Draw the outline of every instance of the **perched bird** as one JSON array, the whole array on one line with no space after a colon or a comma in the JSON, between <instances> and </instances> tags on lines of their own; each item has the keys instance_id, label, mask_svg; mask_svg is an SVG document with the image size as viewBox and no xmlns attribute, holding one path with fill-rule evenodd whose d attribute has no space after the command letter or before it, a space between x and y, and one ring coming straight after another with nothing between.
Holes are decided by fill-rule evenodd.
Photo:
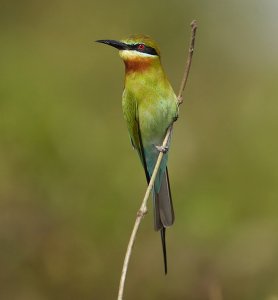
<instances>
[{"instance_id":1,"label":"perched bird","mask_svg":"<svg viewBox=\"0 0 278 300\"><path fill-rule=\"evenodd\" d=\"M165 152L153 189L154 225L155 230L161 232L161 236L163 251L165 275L167 272L167 261L165 236L166 228L174 223L174 212L173 208L167 167L168 153L166 153L169 147L161 148L167 130L177 118L178 114L178 106L177 98L170 84L161 64L160 51L158 46L155 41L148 36L144 35L132 35L125 39L119 41L113 40L97 40L96 42L107 44L118 49L120 57L123 59L125 66L125 85L122 98L122 105L124 117L126 121L132 145L137 151L144 169L148 184L151 177L160 151Z\"/></svg>"}]
</instances>

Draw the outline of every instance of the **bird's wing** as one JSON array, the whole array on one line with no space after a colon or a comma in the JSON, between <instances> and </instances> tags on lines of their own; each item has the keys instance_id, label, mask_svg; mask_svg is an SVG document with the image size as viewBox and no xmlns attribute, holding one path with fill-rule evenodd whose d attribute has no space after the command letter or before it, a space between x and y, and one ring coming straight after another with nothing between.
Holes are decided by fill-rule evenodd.
<instances>
[{"instance_id":1,"label":"bird's wing","mask_svg":"<svg viewBox=\"0 0 278 300\"><path fill-rule=\"evenodd\" d=\"M140 128L139 117L136 120L137 128L137 132L139 140L139 143L138 152L140 156L141 161L144 168L145 173L147 182L148 184L150 180L150 175L147 168L146 158L144 149L142 139Z\"/></svg>"},{"instance_id":2,"label":"bird's wing","mask_svg":"<svg viewBox=\"0 0 278 300\"><path fill-rule=\"evenodd\" d=\"M147 181L148 183L150 179L150 176L147 169L146 159L142 140L142 134L141 136L139 117L137 100L128 93L126 91L123 96L123 110L124 116L126 120L130 137L131 141L133 147L137 150L141 160L142 165L143 165Z\"/></svg>"}]
</instances>

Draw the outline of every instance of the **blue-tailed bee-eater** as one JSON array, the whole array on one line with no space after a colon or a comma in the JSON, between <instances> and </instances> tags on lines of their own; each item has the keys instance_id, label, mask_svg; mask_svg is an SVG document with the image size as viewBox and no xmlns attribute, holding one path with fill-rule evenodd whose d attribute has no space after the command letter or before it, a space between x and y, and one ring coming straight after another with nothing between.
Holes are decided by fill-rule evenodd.
<instances>
[{"instance_id":1,"label":"blue-tailed bee-eater","mask_svg":"<svg viewBox=\"0 0 278 300\"><path fill-rule=\"evenodd\" d=\"M125 39L119 41L113 40L98 40L97 42L103 43L119 49L119 56L123 59L125 66L125 84L122 99L122 105L124 117L127 123L128 130L133 147L137 150L146 175L147 182L149 182L151 177L160 151L167 152L168 145L166 149L161 147L167 130L177 118L178 114L178 102L175 94L161 64L160 51L158 46L155 41L148 36L142 35L133 35ZM167 273L167 261L165 236L166 228L172 225L174 221L174 213L171 194L167 167L168 153L164 154L154 185L153 192L154 220L154 229L161 232L161 236L163 251L165 273Z\"/></svg>"}]
</instances>

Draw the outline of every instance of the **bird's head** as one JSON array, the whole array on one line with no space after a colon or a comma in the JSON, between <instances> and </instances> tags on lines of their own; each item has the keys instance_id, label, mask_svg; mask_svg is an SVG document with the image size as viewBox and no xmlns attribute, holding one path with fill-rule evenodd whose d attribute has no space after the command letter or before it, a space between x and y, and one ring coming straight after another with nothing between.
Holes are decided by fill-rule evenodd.
<instances>
[{"instance_id":1,"label":"bird's head","mask_svg":"<svg viewBox=\"0 0 278 300\"><path fill-rule=\"evenodd\" d=\"M95 42L103 43L119 49L119 56L123 59L126 66L126 72L142 71L153 65L160 65L160 52L159 48L157 44L153 39L148 36L140 34L141 35L132 35L125 39L119 41L115 40L98 40Z\"/></svg>"}]
</instances>

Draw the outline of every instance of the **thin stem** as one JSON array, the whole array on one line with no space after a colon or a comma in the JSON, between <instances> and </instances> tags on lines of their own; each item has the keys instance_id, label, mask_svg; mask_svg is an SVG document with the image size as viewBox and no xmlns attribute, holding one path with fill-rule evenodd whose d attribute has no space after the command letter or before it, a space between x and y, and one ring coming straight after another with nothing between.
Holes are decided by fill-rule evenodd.
<instances>
[{"instance_id":1,"label":"thin stem","mask_svg":"<svg viewBox=\"0 0 278 300\"><path fill-rule=\"evenodd\" d=\"M191 25L191 38L189 47L188 52L188 56L185 67L184 72L183 78L180 87L179 92L177 98L178 98L178 102L179 106L181 103L182 105L183 99L182 95L186 85L190 69L193 55L194 50L196 33L197 29L197 24L196 20L193 20L190 25Z\"/></svg>"},{"instance_id":2,"label":"thin stem","mask_svg":"<svg viewBox=\"0 0 278 300\"><path fill-rule=\"evenodd\" d=\"M124 291L126 276L133 247L139 227L143 218L147 211L147 202L153 187L160 165L163 158L164 152L160 152L158 156L156 164L148 186L141 205L137 215L133 229L130 238L124 260L120 282L118 294L118 300L122 300ZM183 101L182 95L188 78L189 73L192 60L193 52L197 27L197 23L195 20L191 22L191 38L188 56L183 77L180 88L177 98L178 102L179 106ZM173 123L168 129L165 136L162 146L166 147L172 131Z\"/></svg>"}]
</instances>

